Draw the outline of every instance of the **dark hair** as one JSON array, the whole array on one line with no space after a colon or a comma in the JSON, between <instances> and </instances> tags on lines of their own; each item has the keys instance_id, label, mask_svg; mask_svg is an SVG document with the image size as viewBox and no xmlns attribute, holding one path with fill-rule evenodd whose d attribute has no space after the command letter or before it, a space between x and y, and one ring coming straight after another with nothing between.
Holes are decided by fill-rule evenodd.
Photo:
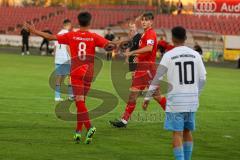
<instances>
[{"instance_id":1,"label":"dark hair","mask_svg":"<svg viewBox=\"0 0 240 160\"><path fill-rule=\"evenodd\" d=\"M63 22L64 26L65 25L72 22L70 21L72 20L67 19L66 18Z\"/></svg>"},{"instance_id":2,"label":"dark hair","mask_svg":"<svg viewBox=\"0 0 240 160\"><path fill-rule=\"evenodd\" d=\"M144 18L148 20L154 20L154 16L152 12L145 12L142 16L142 18Z\"/></svg>"},{"instance_id":3,"label":"dark hair","mask_svg":"<svg viewBox=\"0 0 240 160\"><path fill-rule=\"evenodd\" d=\"M83 27L85 27L89 26L92 18L92 15L88 12L81 12L78 16L79 25Z\"/></svg>"},{"instance_id":4,"label":"dark hair","mask_svg":"<svg viewBox=\"0 0 240 160\"><path fill-rule=\"evenodd\" d=\"M173 38L174 38L181 41L185 41L187 37L186 35L186 31L185 28L181 27L182 26L179 26L172 28L172 30L171 30Z\"/></svg>"}]
</instances>

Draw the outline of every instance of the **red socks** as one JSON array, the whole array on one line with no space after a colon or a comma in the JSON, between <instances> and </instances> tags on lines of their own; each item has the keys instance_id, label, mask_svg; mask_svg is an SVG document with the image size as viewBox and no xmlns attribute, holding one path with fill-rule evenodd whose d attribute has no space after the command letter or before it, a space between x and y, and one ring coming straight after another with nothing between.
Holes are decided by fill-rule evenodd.
<instances>
[{"instance_id":1,"label":"red socks","mask_svg":"<svg viewBox=\"0 0 240 160\"><path fill-rule=\"evenodd\" d=\"M165 112L166 108L166 97L156 97L158 98L154 98L160 105Z\"/></svg>"},{"instance_id":2,"label":"red socks","mask_svg":"<svg viewBox=\"0 0 240 160\"><path fill-rule=\"evenodd\" d=\"M83 123L88 131L91 127L91 123L89 117L88 111L87 109L84 101L76 101L77 111L77 126L76 131L77 131L81 132L83 127Z\"/></svg>"},{"instance_id":3,"label":"red socks","mask_svg":"<svg viewBox=\"0 0 240 160\"><path fill-rule=\"evenodd\" d=\"M136 106L136 102L128 102L127 106L126 107L125 111L122 117L123 120L128 121L132 114ZM161 106L164 111L166 110L166 97L158 97L160 98L155 98L155 99Z\"/></svg>"},{"instance_id":4,"label":"red socks","mask_svg":"<svg viewBox=\"0 0 240 160\"><path fill-rule=\"evenodd\" d=\"M128 121L131 116L131 115L134 110L136 106L136 102L128 102L127 106L126 107L125 111L122 118L123 119L127 121Z\"/></svg>"}]
</instances>

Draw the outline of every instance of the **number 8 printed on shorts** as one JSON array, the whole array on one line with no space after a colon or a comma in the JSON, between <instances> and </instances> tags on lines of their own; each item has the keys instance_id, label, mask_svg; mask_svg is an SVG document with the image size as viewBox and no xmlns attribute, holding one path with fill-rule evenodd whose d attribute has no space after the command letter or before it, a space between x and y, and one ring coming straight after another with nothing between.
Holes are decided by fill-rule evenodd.
<instances>
[{"instance_id":1,"label":"number 8 printed on shorts","mask_svg":"<svg viewBox=\"0 0 240 160\"><path fill-rule=\"evenodd\" d=\"M86 43L82 42L81 43L80 41L79 46L78 56L80 60L86 60Z\"/></svg>"}]
</instances>

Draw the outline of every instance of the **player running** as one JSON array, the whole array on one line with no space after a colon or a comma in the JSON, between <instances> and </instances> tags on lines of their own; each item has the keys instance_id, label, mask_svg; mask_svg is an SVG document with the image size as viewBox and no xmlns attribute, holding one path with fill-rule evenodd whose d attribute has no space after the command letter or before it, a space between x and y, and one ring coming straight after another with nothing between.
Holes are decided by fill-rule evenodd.
<instances>
[{"instance_id":1,"label":"player running","mask_svg":"<svg viewBox=\"0 0 240 160\"><path fill-rule=\"evenodd\" d=\"M111 121L110 120L110 124L114 126L119 128L126 127L129 119L131 116L136 106L136 101L140 92L148 88L148 87L156 72L156 66L155 61L156 63L157 43L157 37L156 33L152 27L154 18L153 14L151 12L147 12L142 15L141 20L141 24L144 30L144 32L139 43L139 49L131 51L132 52L127 52L124 54L128 57L136 55L137 66L133 76L131 90L126 108L121 120ZM159 89L158 92L154 95L154 99L159 103L164 110L165 110L166 99L165 97L161 97Z\"/></svg>"},{"instance_id":2,"label":"player running","mask_svg":"<svg viewBox=\"0 0 240 160\"><path fill-rule=\"evenodd\" d=\"M37 35L50 40L57 40L59 44L64 44L70 46L71 56L71 70L70 74L71 78L71 83L73 88L73 92L75 97L75 101L77 109L77 123L76 132L74 136L74 141L81 142L81 136L83 125L87 128L87 133L85 143L88 144L92 141L92 138L97 129L92 125L88 114L88 110L85 104L85 98L90 88L93 76L94 62L95 51L95 47L105 48L113 48L115 44L98 35L89 31L92 17L90 13L86 12L83 12L78 15L78 19L80 27L79 31L73 32L69 32L65 34L61 35L53 35L36 30L32 25L25 24L25 28L31 32Z\"/></svg>"},{"instance_id":3,"label":"player running","mask_svg":"<svg viewBox=\"0 0 240 160\"><path fill-rule=\"evenodd\" d=\"M68 76L70 73L70 51L68 46L63 44L59 44L56 40L54 49L55 61L56 79L55 96L55 100L56 102L63 101L63 100L61 97L61 90L60 92L61 85L64 80L65 76ZM68 33L71 28L72 27L71 22L69 19L65 19L63 23L63 28L58 34L58 35L62 35ZM69 83L68 88L68 96L69 100L73 100L72 86Z\"/></svg>"},{"instance_id":4,"label":"player running","mask_svg":"<svg viewBox=\"0 0 240 160\"><path fill-rule=\"evenodd\" d=\"M149 88L149 90L145 98L143 105L143 109L146 110L148 106L150 100L152 96L159 87L159 82L162 78L164 74L168 74L167 75L168 82L172 85L172 90L168 93L167 100L165 123L165 129L173 132L173 143L174 155L176 160L191 160L191 158L193 147L193 142L192 133L195 129L195 115L198 109L199 105L199 96L202 89L205 83L206 79L206 71L201 57L199 53L183 45L186 39L186 30L181 27L176 27L172 29L172 38L175 48L168 52L164 54L157 71L156 75L153 80Z\"/></svg>"}]
</instances>

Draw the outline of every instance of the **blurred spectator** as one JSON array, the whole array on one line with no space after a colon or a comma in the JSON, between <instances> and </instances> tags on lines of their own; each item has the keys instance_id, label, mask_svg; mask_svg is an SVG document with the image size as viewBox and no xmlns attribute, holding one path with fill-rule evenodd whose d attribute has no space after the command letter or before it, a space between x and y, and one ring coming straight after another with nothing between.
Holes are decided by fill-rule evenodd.
<instances>
[{"instance_id":1,"label":"blurred spectator","mask_svg":"<svg viewBox=\"0 0 240 160\"><path fill-rule=\"evenodd\" d=\"M30 54L29 49L29 40L30 32L24 29L21 30L22 42L22 53L21 53L23 57L25 54L25 50L28 56Z\"/></svg>"},{"instance_id":2,"label":"blurred spectator","mask_svg":"<svg viewBox=\"0 0 240 160\"><path fill-rule=\"evenodd\" d=\"M183 5L181 1L182 0L179 0L177 4L177 13L180 14L181 14L183 9Z\"/></svg>"},{"instance_id":3,"label":"blurred spectator","mask_svg":"<svg viewBox=\"0 0 240 160\"><path fill-rule=\"evenodd\" d=\"M109 29L108 27L107 32L105 36L106 39L110 41L113 41L115 38L115 36L112 32L110 28ZM112 58L112 51L108 51L110 52L107 52L107 60L111 60Z\"/></svg>"},{"instance_id":4,"label":"blurred spectator","mask_svg":"<svg viewBox=\"0 0 240 160\"><path fill-rule=\"evenodd\" d=\"M44 38L40 46L41 55L44 55L43 48L44 45L46 45L46 54L49 54L50 53L49 46L49 40L45 39ZM51 34L53 33L48 29L44 30L43 32Z\"/></svg>"},{"instance_id":5,"label":"blurred spectator","mask_svg":"<svg viewBox=\"0 0 240 160\"><path fill-rule=\"evenodd\" d=\"M194 50L196 51L202 56L203 55L203 51L200 45L196 42L195 41Z\"/></svg>"}]
</instances>

